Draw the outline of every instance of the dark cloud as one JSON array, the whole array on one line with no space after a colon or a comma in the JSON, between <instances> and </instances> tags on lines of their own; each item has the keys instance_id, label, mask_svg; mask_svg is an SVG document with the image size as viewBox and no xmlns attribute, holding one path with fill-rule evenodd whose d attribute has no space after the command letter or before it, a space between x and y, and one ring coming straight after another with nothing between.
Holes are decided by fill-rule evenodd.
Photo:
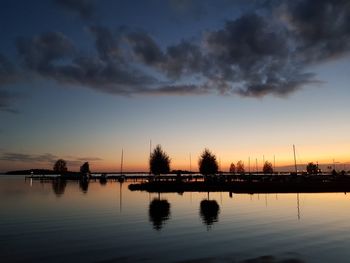
<instances>
[{"instance_id":1,"label":"dark cloud","mask_svg":"<svg viewBox=\"0 0 350 263\"><path fill-rule=\"evenodd\" d=\"M17 97L16 94L10 92L6 90L0 90L0 111L10 113L16 114L20 112L19 111L13 107L14 99L15 101Z\"/></svg>"},{"instance_id":2,"label":"dark cloud","mask_svg":"<svg viewBox=\"0 0 350 263\"><path fill-rule=\"evenodd\" d=\"M95 35L96 47L99 56L94 56L89 54L85 55L77 51L71 40L59 32L52 32L31 38L20 38L17 42L17 50L26 68L44 77L48 77L56 80L61 83L81 85L91 87L95 89L110 93L127 95L138 90L139 86L145 87L157 81L154 78L145 74L141 71L123 62L118 56L112 55L117 49L117 44L113 42L112 34L106 29L94 27L90 31Z\"/></svg>"},{"instance_id":3,"label":"dark cloud","mask_svg":"<svg viewBox=\"0 0 350 263\"><path fill-rule=\"evenodd\" d=\"M166 54L166 60L161 67L165 70L169 77L176 78L180 77L182 75L188 75L200 72L208 66L208 62L203 56L199 46L194 44L187 41L183 41L176 45L168 46Z\"/></svg>"},{"instance_id":4,"label":"dark cloud","mask_svg":"<svg viewBox=\"0 0 350 263\"><path fill-rule=\"evenodd\" d=\"M144 31L134 31L127 29L113 31L106 27L96 25L89 28L94 41L95 52L83 53L71 40L59 32L52 32L29 38L22 38L17 41L17 50L25 68L43 77L51 78L61 83L85 86L100 91L122 95L145 94L194 95L211 93L225 95L238 95L246 97L260 97L270 95L285 96L300 89L306 85L317 83L316 76L307 70L310 65L347 54L350 50L350 3L344 0L321 0L317 2L306 0L287 1L279 0L251 1L258 9L243 12L238 18L227 20L221 28L205 32L202 38L195 41L181 40L177 43L165 46ZM0 81L5 81L10 65L0 55ZM189 9L201 1L177 1L173 3L177 8ZM76 6L87 6L91 9L92 1L76 1ZM68 6L75 1L57 1Z\"/></svg>"},{"instance_id":5,"label":"dark cloud","mask_svg":"<svg viewBox=\"0 0 350 263\"><path fill-rule=\"evenodd\" d=\"M95 0L55 0L53 1L66 10L78 14L81 18L86 19L90 19L94 17L95 11Z\"/></svg>"},{"instance_id":6,"label":"dark cloud","mask_svg":"<svg viewBox=\"0 0 350 263\"><path fill-rule=\"evenodd\" d=\"M26 154L9 152L5 152L5 153L0 154L0 160L6 161L17 162L39 163L51 163L49 164L56 162L56 161L61 158L57 156L49 153L42 154L36 155L38 154ZM91 162L96 161L100 161L103 159L96 157L85 157L85 158L70 156L70 157L66 159L69 164L74 165L80 164L83 162L89 161Z\"/></svg>"},{"instance_id":7,"label":"dark cloud","mask_svg":"<svg viewBox=\"0 0 350 263\"><path fill-rule=\"evenodd\" d=\"M129 42L134 53L142 62L148 65L156 65L160 63L164 60L164 55L160 48L156 43L148 34L141 32L133 32L128 34L127 35L126 37Z\"/></svg>"},{"instance_id":8,"label":"dark cloud","mask_svg":"<svg viewBox=\"0 0 350 263\"><path fill-rule=\"evenodd\" d=\"M58 158L57 156L47 153L46 154L38 155L27 154L15 153L8 152L6 153L2 153L0 156L0 160L8 161L12 161L17 162L17 161L22 162L53 162L57 160Z\"/></svg>"},{"instance_id":9,"label":"dark cloud","mask_svg":"<svg viewBox=\"0 0 350 263\"><path fill-rule=\"evenodd\" d=\"M95 161L99 161L103 160L103 159L96 157L84 157L80 158L77 158L78 161L84 161L88 162L91 161L89 162Z\"/></svg>"},{"instance_id":10,"label":"dark cloud","mask_svg":"<svg viewBox=\"0 0 350 263\"><path fill-rule=\"evenodd\" d=\"M2 54L0 52L0 88L3 84L4 85L17 81L15 80L18 80L18 75L15 66L11 63L9 59Z\"/></svg>"},{"instance_id":11,"label":"dark cloud","mask_svg":"<svg viewBox=\"0 0 350 263\"><path fill-rule=\"evenodd\" d=\"M333 58L343 54L345 52L349 52L350 48L350 2L346 0L320 0L315 3L315 1L309 0L297 1L289 1L285 6L285 12L287 20L291 25L291 29L295 36L298 42L298 51L303 58L308 62L316 63L322 60Z\"/></svg>"},{"instance_id":12,"label":"dark cloud","mask_svg":"<svg viewBox=\"0 0 350 263\"><path fill-rule=\"evenodd\" d=\"M69 59L75 52L75 48L71 40L66 37L66 36L59 32L48 32L36 37L30 38L19 38L17 41L17 49L19 54L23 61L25 66L31 70L35 71L40 74L49 76L54 75L60 75L59 71L64 71L65 59Z\"/></svg>"},{"instance_id":13,"label":"dark cloud","mask_svg":"<svg viewBox=\"0 0 350 263\"><path fill-rule=\"evenodd\" d=\"M121 52L119 46L119 39L115 36L111 30L105 27L101 26L91 26L89 29L90 33L91 32L95 39L95 46L99 56L101 60L107 60L115 58L119 59L121 58L120 53Z\"/></svg>"},{"instance_id":14,"label":"dark cloud","mask_svg":"<svg viewBox=\"0 0 350 263\"><path fill-rule=\"evenodd\" d=\"M169 85L161 86L151 89L146 90L142 92L141 90L140 93L143 93L151 95L200 95L209 94L210 92L210 87L209 89L207 85L190 85L192 84L186 85L187 84L182 85L178 84L179 85Z\"/></svg>"},{"instance_id":15,"label":"dark cloud","mask_svg":"<svg viewBox=\"0 0 350 263\"><path fill-rule=\"evenodd\" d=\"M271 24L263 17L256 14L247 14L236 20L231 21L227 21L224 28L220 30L208 33L206 39L206 43L211 64L209 68L204 72L205 76L211 79L216 79L226 84L228 91L235 93L238 87L238 94L242 94L246 96L261 96L269 94L286 94L295 90L305 81L309 81L310 75L301 74L297 61L293 60L288 41L286 41L288 34L284 29Z\"/></svg>"}]
</instances>

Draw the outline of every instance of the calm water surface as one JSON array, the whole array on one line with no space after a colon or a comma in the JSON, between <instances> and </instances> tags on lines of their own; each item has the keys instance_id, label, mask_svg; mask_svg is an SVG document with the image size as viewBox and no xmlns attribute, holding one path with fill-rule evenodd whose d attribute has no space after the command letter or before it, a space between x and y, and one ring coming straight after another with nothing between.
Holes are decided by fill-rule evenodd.
<instances>
[{"instance_id":1,"label":"calm water surface","mask_svg":"<svg viewBox=\"0 0 350 263\"><path fill-rule=\"evenodd\" d=\"M128 188L128 183L109 182L104 185L98 182L91 182L87 185L82 185L77 182L58 184L25 181L23 176L0 176L0 242L1 262L176 262L188 261L197 262L263 262L350 262L350 196L343 193L299 194L250 194L209 193L209 202L202 201L208 199L208 193L182 193L150 194L146 192L131 192Z\"/></svg>"}]
</instances>

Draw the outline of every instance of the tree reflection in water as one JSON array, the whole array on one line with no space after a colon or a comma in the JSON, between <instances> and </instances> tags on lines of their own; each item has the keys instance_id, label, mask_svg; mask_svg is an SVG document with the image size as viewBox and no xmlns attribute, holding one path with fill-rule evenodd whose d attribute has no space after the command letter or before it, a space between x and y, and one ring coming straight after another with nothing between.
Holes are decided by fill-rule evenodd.
<instances>
[{"instance_id":1,"label":"tree reflection in water","mask_svg":"<svg viewBox=\"0 0 350 263\"><path fill-rule=\"evenodd\" d=\"M201 217L204 224L207 225L207 229L209 230L214 223L217 222L218 222L218 215L220 211L220 208L218 204L215 200L202 200L200 204L200 217Z\"/></svg>"},{"instance_id":2,"label":"tree reflection in water","mask_svg":"<svg viewBox=\"0 0 350 263\"><path fill-rule=\"evenodd\" d=\"M66 186L66 181L62 179L57 179L52 181L52 188L54 192L57 195L55 196L60 196L64 194Z\"/></svg>"},{"instance_id":3,"label":"tree reflection in water","mask_svg":"<svg viewBox=\"0 0 350 263\"><path fill-rule=\"evenodd\" d=\"M79 186L80 190L84 193L87 193L88 191L89 184L89 180L81 179L79 182Z\"/></svg>"},{"instance_id":4,"label":"tree reflection in water","mask_svg":"<svg viewBox=\"0 0 350 263\"><path fill-rule=\"evenodd\" d=\"M170 218L170 203L166 200L157 199L155 198L150 202L149 209L149 219L151 223L152 221L153 227L157 231L161 230L166 221Z\"/></svg>"}]
</instances>

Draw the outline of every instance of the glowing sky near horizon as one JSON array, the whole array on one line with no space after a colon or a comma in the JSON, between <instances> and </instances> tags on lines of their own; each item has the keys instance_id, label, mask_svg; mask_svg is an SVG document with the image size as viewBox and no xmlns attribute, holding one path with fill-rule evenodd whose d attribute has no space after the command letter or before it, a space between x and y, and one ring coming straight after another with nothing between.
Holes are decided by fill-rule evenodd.
<instances>
[{"instance_id":1,"label":"glowing sky near horizon","mask_svg":"<svg viewBox=\"0 0 350 263\"><path fill-rule=\"evenodd\" d=\"M157 1L144 2L134 1L91 1L87 0L27 1L16 0L0 2L0 31L2 38L0 45L0 171L37 168L51 168L54 160L61 158L68 160L69 168L75 171L87 159L93 171L119 171L121 149L124 149L124 167L126 171L148 171L149 140L154 146L159 143L170 156L172 169L189 169L189 154L192 158L192 170L197 170L198 157L205 146L213 151L220 161L222 170L228 170L229 164L241 160L247 162L250 156L253 168L257 157L261 167L263 157L271 162L276 155L276 166L293 165L292 145L296 144L298 163L316 162L327 163L337 162L350 164L349 84L350 68L350 29L328 27L332 13L323 12L323 4L342 11L342 19L350 19L350 6L337 1L323 1L314 7L315 16L306 16L312 1L297 1L300 5L290 6L284 2L277 8L274 1L258 1L248 4L244 1ZM270 20L268 36L275 34L269 41L273 47L283 45L276 37L288 42L287 51L279 52L266 48L251 49L254 44L266 45L260 24ZM313 19L318 15L326 22L312 31ZM176 55L180 61L170 56L169 45L178 48ZM314 37L301 36L311 32L303 32L307 20ZM242 44L236 37L245 36ZM185 42L193 45L180 46ZM299 51L294 49L294 45L298 45ZM241 51L246 57L238 56Z\"/></svg>"}]
</instances>

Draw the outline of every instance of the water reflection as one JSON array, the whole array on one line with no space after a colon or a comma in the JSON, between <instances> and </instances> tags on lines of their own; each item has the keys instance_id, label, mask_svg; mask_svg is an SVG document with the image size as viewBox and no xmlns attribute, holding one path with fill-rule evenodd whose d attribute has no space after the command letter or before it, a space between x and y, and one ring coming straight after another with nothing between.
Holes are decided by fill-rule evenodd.
<instances>
[{"instance_id":1,"label":"water reflection","mask_svg":"<svg viewBox=\"0 0 350 263\"><path fill-rule=\"evenodd\" d=\"M151 202L149 206L149 219L152 224L153 224L153 228L158 231L161 230L166 221L170 218L170 204L167 200L155 198Z\"/></svg>"},{"instance_id":2,"label":"water reflection","mask_svg":"<svg viewBox=\"0 0 350 263\"><path fill-rule=\"evenodd\" d=\"M66 181L61 179L56 179L58 180L53 180L52 183L52 188L54 192L58 197L64 194L66 186Z\"/></svg>"},{"instance_id":3,"label":"water reflection","mask_svg":"<svg viewBox=\"0 0 350 263\"><path fill-rule=\"evenodd\" d=\"M204 224L207 225L207 229L209 230L214 223L217 222L218 222L218 217L220 210L220 208L216 200L202 200L200 204L200 217L201 217Z\"/></svg>"},{"instance_id":4,"label":"water reflection","mask_svg":"<svg viewBox=\"0 0 350 263\"><path fill-rule=\"evenodd\" d=\"M107 183L107 174L103 173L102 175L101 173L101 176L99 180L100 184L102 185L106 185Z\"/></svg>"},{"instance_id":5,"label":"water reflection","mask_svg":"<svg viewBox=\"0 0 350 263\"><path fill-rule=\"evenodd\" d=\"M81 191L85 194L88 192L89 184L89 180L87 180L83 179L79 181L79 187Z\"/></svg>"}]
</instances>

